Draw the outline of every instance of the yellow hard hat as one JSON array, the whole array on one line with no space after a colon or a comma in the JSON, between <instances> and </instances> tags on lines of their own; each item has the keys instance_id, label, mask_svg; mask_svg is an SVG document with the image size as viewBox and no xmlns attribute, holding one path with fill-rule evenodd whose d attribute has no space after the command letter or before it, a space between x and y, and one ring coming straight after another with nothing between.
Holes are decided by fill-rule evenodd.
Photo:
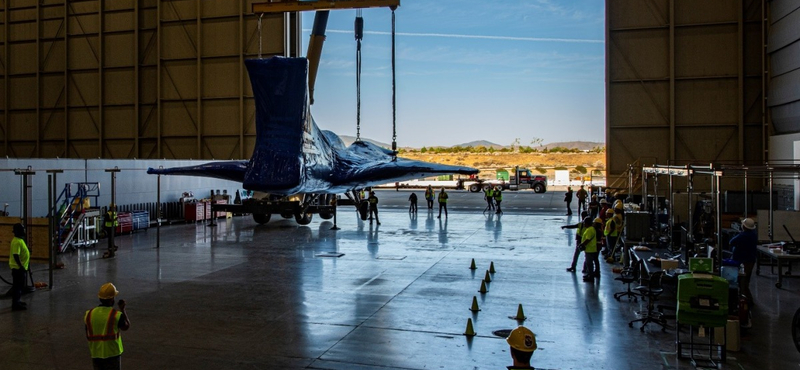
<instances>
[{"instance_id":1,"label":"yellow hard hat","mask_svg":"<svg viewBox=\"0 0 800 370\"><path fill-rule=\"evenodd\" d=\"M534 352L537 348L536 340L535 335L532 331L527 328L523 326L519 326L512 330L506 340L510 347L523 352Z\"/></svg>"},{"instance_id":2,"label":"yellow hard hat","mask_svg":"<svg viewBox=\"0 0 800 370\"><path fill-rule=\"evenodd\" d=\"M115 208L115 204L114 203L110 203L109 206L109 208Z\"/></svg>"},{"instance_id":3,"label":"yellow hard hat","mask_svg":"<svg viewBox=\"0 0 800 370\"><path fill-rule=\"evenodd\" d=\"M615 203L614 208L614 209L618 209L623 210L624 208L624 204L621 202L617 202L619 203Z\"/></svg>"},{"instance_id":4,"label":"yellow hard hat","mask_svg":"<svg viewBox=\"0 0 800 370\"><path fill-rule=\"evenodd\" d=\"M606 211L606 215L610 216L614 214L614 213L613 209L610 209L610 208Z\"/></svg>"},{"instance_id":5,"label":"yellow hard hat","mask_svg":"<svg viewBox=\"0 0 800 370\"><path fill-rule=\"evenodd\" d=\"M119 292L113 284L109 282L110 283L103 284L100 289L98 295L99 299L112 299L117 296Z\"/></svg>"},{"instance_id":6,"label":"yellow hard hat","mask_svg":"<svg viewBox=\"0 0 800 370\"><path fill-rule=\"evenodd\" d=\"M595 218L593 222L596 223L601 224L603 223L602 219L598 217L599 218Z\"/></svg>"}]
</instances>

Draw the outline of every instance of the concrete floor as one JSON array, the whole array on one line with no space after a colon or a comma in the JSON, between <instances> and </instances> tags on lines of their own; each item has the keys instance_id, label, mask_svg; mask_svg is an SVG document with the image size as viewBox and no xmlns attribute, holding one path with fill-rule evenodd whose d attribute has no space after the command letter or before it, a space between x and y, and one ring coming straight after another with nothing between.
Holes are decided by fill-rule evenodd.
<instances>
[{"instance_id":1,"label":"concrete floor","mask_svg":"<svg viewBox=\"0 0 800 370\"><path fill-rule=\"evenodd\" d=\"M506 342L491 332L516 327L517 306L522 303L527 320L523 323L536 333L539 346L533 357L533 365L541 369L689 369L694 367L675 356L675 329L662 332L654 326L642 332L627 325L642 304L613 300L613 293L624 289L603 262L603 279L594 285L582 282L580 276L565 272L573 246L573 234L558 227L578 219L548 214L506 214L499 218L473 213L452 213L446 221L421 209L417 219L398 209L381 212L381 227L358 221L352 212L339 212L339 231L331 231L332 222L316 220L306 227L281 219L260 227L248 217L237 217L212 228L199 224L162 226L159 249L156 229L118 237L119 255L113 260L101 260L102 250L88 248L59 256L68 268L55 272L55 289L37 291L22 298L30 305L27 312L11 312L9 299L0 303L0 369L86 369L91 367L82 322L83 312L97 304L97 288L108 280L115 283L126 301L133 328L123 334L125 369L502 369L511 364ZM800 358L791 341L789 328L794 311L800 306L799 281L785 280L783 290L774 289L773 275L755 278L754 328L744 333L741 352L730 353L725 369L797 369ZM491 261L497 269L485 295L477 292ZM47 281L46 266L34 265L35 281ZM472 319L477 336L471 339L463 336L468 317ZM476 295L481 311L474 314L467 309ZM331 252L343 253L340 258L322 256ZM478 271L467 268L474 257Z\"/></svg>"}]
</instances>

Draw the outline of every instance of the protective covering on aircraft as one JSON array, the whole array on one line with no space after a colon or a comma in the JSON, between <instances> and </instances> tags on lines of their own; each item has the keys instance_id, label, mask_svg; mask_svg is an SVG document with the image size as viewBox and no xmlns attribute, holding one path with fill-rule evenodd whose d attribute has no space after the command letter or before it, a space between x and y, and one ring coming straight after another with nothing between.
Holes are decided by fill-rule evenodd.
<instances>
[{"instance_id":1,"label":"protective covering on aircraft","mask_svg":"<svg viewBox=\"0 0 800 370\"><path fill-rule=\"evenodd\" d=\"M148 169L148 174L203 176L242 182L245 189L276 194L319 193L343 193L347 191L382 184L444 174L477 174L479 170L469 167L451 166L399 158L393 159L392 151L364 141L356 142L346 148L340 138L332 132L320 130L310 114L307 89L308 61L304 58L273 57L266 59L245 60L254 94L256 110L256 142L253 154L249 161L222 161L196 166L161 169Z\"/></svg>"}]
</instances>

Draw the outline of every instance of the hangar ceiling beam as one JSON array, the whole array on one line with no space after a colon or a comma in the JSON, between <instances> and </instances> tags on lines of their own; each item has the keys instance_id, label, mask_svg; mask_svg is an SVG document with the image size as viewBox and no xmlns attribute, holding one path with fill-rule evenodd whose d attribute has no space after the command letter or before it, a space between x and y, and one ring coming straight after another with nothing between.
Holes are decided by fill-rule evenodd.
<instances>
[{"instance_id":1,"label":"hangar ceiling beam","mask_svg":"<svg viewBox=\"0 0 800 370\"><path fill-rule=\"evenodd\" d=\"M253 13L276 13L306 11L346 9L358 9L384 7L396 7L400 5L400 0L343 0L333 1L329 0L311 1L290 1L292 0L283 1L279 0L272 2L253 3L251 8Z\"/></svg>"}]
</instances>

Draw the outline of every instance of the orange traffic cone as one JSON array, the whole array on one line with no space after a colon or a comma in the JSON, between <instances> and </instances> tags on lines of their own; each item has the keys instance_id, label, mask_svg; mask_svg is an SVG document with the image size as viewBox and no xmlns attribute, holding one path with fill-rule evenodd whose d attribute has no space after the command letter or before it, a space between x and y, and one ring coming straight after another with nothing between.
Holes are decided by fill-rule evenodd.
<instances>
[{"instance_id":1,"label":"orange traffic cone","mask_svg":"<svg viewBox=\"0 0 800 370\"><path fill-rule=\"evenodd\" d=\"M492 282L491 281L490 272L487 270L485 274L485 276L484 280L488 283Z\"/></svg>"},{"instance_id":2,"label":"orange traffic cone","mask_svg":"<svg viewBox=\"0 0 800 370\"><path fill-rule=\"evenodd\" d=\"M522 304L519 304L516 316L509 316L509 318L514 319L518 321L522 321L526 320L526 318L524 314Z\"/></svg>"},{"instance_id":3,"label":"orange traffic cone","mask_svg":"<svg viewBox=\"0 0 800 370\"><path fill-rule=\"evenodd\" d=\"M471 262L470 268L471 270L475 270L477 269L476 264L474 258L473 258Z\"/></svg>"},{"instance_id":4,"label":"orange traffic cone","mask_svg":"<svg viewBox=\"0 0 800 370\"><path fill-rule=\"evenodd\" d=\"M490 265L489 272L493 274L496 272L493 262L490 262Z\"/></svg>"},{"instance_id":5,"label":"orange traffic cone","mask_svg":"<svg viewBox=\"0 0 800 370\"><path fill-rule=\"evenodd\" d=\"M473 324L471 318L468 318L468 319L465 332L464 331L463 335L468 336L475 336L476 334L475 330L474 332Z\"/></svg>"},{"instance_id":6,"label":"orange traffic cone","mask_svg":"<svg viewBox=\"0 0 800 370\"><path fill-rule=\"evenodd\" d=\"M470 311L475 312L481 311L480 310L480 308L479 308L476 296L473 296L472 307L471 305Z\"/></svg>"},{"instance_id":7,"label":"orange traffic cone","mask_svg":"<svg viewBox=\"0 0 800 370\"><path fill-rule=\"evenodd\" d=\"M480 293L487 293L488 291L486 287L486 281L484 280L482 280L481 286L479 290Z\"/></svg>"}]
</instances>

